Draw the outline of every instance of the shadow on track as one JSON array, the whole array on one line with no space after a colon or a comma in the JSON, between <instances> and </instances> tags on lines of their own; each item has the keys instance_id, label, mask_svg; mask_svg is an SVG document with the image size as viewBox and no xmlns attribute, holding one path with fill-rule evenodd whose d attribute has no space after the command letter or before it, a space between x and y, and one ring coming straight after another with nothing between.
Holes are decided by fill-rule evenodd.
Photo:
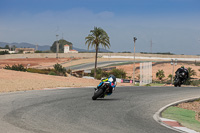
<instances>
[{"instance_id":1,"label":"shadow on track","mask_svg":"<svg viewBox=\"0 0 200 133\"><path fill-rule=\"evenodd\" d=\"M98 99L94 101L118 101L122 99L112 98L114 99Z\"/></svg>"}]
</instances>

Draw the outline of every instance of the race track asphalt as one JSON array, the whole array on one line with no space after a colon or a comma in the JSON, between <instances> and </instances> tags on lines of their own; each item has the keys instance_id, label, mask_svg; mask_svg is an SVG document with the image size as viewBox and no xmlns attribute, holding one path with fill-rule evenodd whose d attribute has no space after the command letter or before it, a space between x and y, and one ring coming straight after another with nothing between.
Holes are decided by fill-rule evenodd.
<instances>
[{"instance_id":1,"label":"race track asphalt","mask_svg":"<svg viewBox=\"0 0 200 133\"><path fill-rule=\"evenodd\" d=\"M95 64L93 63L84 63L86 64L81 64L73 66L67 67L66 68L66 69L77 70L89 70L93 69ZM100 62L97 62L97 66L100 67L108 66L109 65L113 65L121 63L128 63L131 61L104 61Z\"/></svg>"},{"instance_id":2,"label":"race track asphalt","mask_svg":"<svg viewBox=\"0 0 200 133\"><path fill-rule=\"evenodd\" d=\"M170 103L180 100L195 97L200 97L200 88L190 87L183 87L179 88L169 87L117 87L115 92L110 96L94 101L91 98L93 94L93 88L71 88L52 90L43 90L20 92L16 92L0 94L0 132L5 133L177 133L177 132L162 126L153 119L153 115L162 107Z\"/></svg>"}]
</instances>

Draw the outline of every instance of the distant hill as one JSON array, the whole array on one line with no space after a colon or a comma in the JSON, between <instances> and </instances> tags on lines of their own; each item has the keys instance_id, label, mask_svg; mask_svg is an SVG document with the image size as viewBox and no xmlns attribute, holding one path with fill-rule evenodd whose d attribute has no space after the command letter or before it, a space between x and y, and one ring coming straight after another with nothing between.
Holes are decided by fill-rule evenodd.
<instances>
[{"instance_id":1,"label":"distant hill","mask_svg":"<svg viewBox=\"0 0 200 133\"><path fill-rule=\"evenodd\" d=\"M15 43L17 42L12 43L0 42L0 47L6 47L4 46L9 45L13 46L14 45L18 48L36 48L36 45L29 43L24 42L20 43ZM41 51L45 51L50 50L50 48L51 46L46 45L42 46L38 45L38 50ZM74 47L73 48L73 49L78 51L79 52L96 52L95 49L91 50L82 49ZM107 53L108 51L108 53L113 52L108 50L101 48L100 47L99 52L103 52Z\"/></svg>"},{"instance_id":2,"label":"distant hill","mask_svg":"<svg viewBox=\"0 0 200 133\"><path fill-rule=\"evenodd\" d=\"M12 43L0 42L0 47L6 47L4 46L9 45L14 46L14 45L18 48L36 48L36 45L24 42L20 43L15 43L17 42ZM45 51L50 50L50 46L46 45L42 46L38 45L38 50L43 51Z\"/></svg>"}]
</instances>

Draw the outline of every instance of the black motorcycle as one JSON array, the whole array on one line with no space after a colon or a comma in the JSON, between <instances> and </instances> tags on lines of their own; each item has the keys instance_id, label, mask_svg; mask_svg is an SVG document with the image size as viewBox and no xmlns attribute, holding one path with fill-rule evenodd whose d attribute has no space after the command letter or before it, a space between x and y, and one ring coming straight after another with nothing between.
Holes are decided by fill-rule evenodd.
<instances>
[{"instance_id":1,"label":"black motorcycle","mask_svg":"<svg viewBox=\"0 0 200 133\"><path fill-rule=\"evenodd\" d=\"M184 72L180 73L177 73L174 80L174 86L177 87L177 86L181 87L181 86L185 81L186 77L186 73Z\"/></svg>"},{"instance_id":2,"label":"black motorcycle","mask_svg":"<svg viewBox=\"0 0 200 133\"><path fill-rule=\"evenodd\" d=\"M110 84L109 82L104 82L100 88L95 90L94 94L92 98L94 100L96 100L98 98L104 98L106 94L109 90Z\"/></svg>"}]
</instances>

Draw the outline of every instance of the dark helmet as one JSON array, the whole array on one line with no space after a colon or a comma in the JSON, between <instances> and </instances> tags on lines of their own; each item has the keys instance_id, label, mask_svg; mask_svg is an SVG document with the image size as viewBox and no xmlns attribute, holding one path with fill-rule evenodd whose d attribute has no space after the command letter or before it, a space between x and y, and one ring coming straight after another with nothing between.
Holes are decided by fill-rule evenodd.
<instances>
[{"instance_id":1,"label":"dark helmet","mask_svg":"<svg viewBox=\"0 0 200 133\"><path fill-rule=\"evenodd\" d=\"M116 81L116 77L112 74L111 75L110 73L109 78L112 77L114 81Z\"/></svg>"},{"instance_id":2,"label":"dark helmet","mask_svg":"<svg viewBox=\"0 0 200 133\"><path fill-rule=\"evenodd\" d=\"M110 74L109 77L114 77L114 78L116 77L112 74Z\"/></svg>"},{"instance_id":3,"label":"dark helmet","mask_svg":"<svg viewBox=\"0 0 200 133\"><path fill-rule=\"evenodd\" d=\"M184 68L184 66L181 66L181 68Z\"/></svg>"}]
</instances>

